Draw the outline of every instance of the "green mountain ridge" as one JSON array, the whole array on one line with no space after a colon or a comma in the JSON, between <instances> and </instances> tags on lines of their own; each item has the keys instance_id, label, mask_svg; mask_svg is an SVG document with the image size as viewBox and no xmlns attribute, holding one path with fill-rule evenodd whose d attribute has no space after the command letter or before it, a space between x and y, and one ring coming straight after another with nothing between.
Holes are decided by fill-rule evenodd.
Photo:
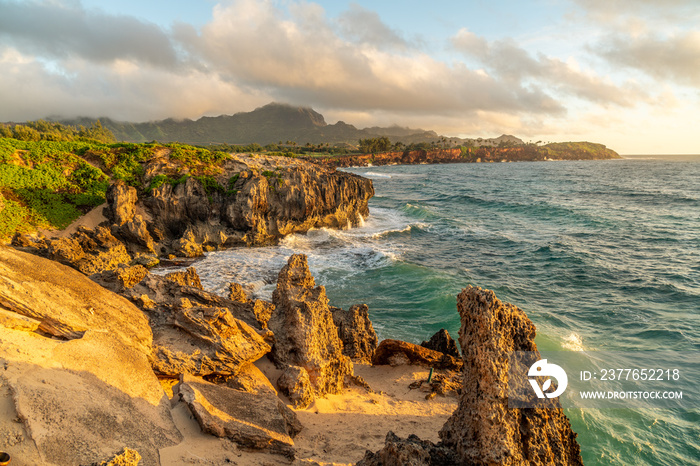
<instances>
[{"instance_id":1,"label":"green mountain ridge","mask_svg":"<svg viewBox=\"0 0 700 466\"><path fill-rule=\"evenodd\" d=\"M293 142L299 144L347 144L356 145L359 139L387 136L394 142L401 142L405 144L440 141L443 137L432 131L396 126L359 129L353 125L340 121L334 124L328 124L323 115L308 107L295 107L287 104L271 103L252 111L213 117L202 117L196 120L185 119L181 120L171 119L139 123L117 121L110 118L99 118L103 126L113 132L117 140L136 143L153 141L166 142L177 142L200 145L217 144L234 144L243 145L255 143L263 145L281 142ZM496 145L505 137L515 144L524 142L516 137L504 135L498 138L473 140L454 138L444 138L457 144L469 141L487 145ZM62 124L89 126L99 120L95 118L59 119Z\"/></svg>"}]
</instances>

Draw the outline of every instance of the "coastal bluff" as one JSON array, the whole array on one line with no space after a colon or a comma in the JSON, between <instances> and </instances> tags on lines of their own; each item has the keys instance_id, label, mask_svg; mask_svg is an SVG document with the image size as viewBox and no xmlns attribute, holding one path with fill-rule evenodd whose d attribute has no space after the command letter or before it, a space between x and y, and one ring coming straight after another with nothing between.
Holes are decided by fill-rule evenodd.
<instances>
[{"instance_id":1,"label":"coastal bluff","mask_svg":"<svg viewBox=\"0 0 700 466\"><path fill-rule=\"evenodd\" d=\"M427 150L415 150L391 151L366 154L354 154L330 157L315 157L311 159L317 163L333 167L434 164L459 163L516 162L529 161L578 160L601 160L622 158L616 152L601 144L585 142L569 142L567 143L552 143L541 146L533 144L524 144L505 147L490 146L453 148L438 148Z\"/></svg>"},{"instance_id":2,"label":"coastal bluff","mask_svg":"<svg viewBox=\"0 0 700 466\"><path fill-rule=\"evenodd\" d=\"M195 269L156 276L140 265L122 265L89 276L51 260L2 245L0 255L0 405L5 416L0 421L0 438L15 464L118 464L165 465L204 461L210 464L285 464L356 463L360 465L448 465L581 464L576 436L561 408L534 410L509 409L503 392L508 379L507 352L526 349L536 351L534 325L518 307L499 301L491 291L468 287L458 296L461 356L455 357L455 344L444 330L431 338L436 349L390 339L379 345L365 306L354 306L350 312L329 306L324 287L316 286L304 255L292 255L280 274L273 302L249 299L232 283L229 298L203 290ZM368 451L362 460L361 439L376 438L380 433L387 443L375 453ZM479 380L494 380L490 386L480 385ZM436 372L428 382L430 368Z\"/></svg>"},{"instance_id":3,"label":"coastal bluff","mask_svg":"<svg viewBox=\"0 0 700 466\"><path fill-rule=\"evenodd\" d=\"M368 201L374 194L372 180L294 158L253 154L229 154L217 164L175 157L171 148L158 149L137 171L142 174L139 181L130 184L122 180L113 181L106 190L106 204L97 208L103 215L91 224L59 231L49 231L44 235L15 235L11 244L37 252L44 256L74 267L88 275L114 269L119 264L139 264L149 267L156 265L161 259L192 258L201 256L208 251L238 246L259 246L272 244L287 235L323 227L342 229L360 224L369 214Z\"/></svg>"}]
</instances>

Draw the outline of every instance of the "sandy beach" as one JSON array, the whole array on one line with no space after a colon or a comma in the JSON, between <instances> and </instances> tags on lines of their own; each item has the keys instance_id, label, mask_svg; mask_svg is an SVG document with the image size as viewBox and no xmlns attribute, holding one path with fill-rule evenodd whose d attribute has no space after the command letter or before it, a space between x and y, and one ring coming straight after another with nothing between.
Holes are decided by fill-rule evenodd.
<instances>
[{"instance_id":1,"label":"sandy beach","mask_svg":"<svg viewBox=\"0 0 700 466\"><path fill-rule=\"evenodd\" d=\"M163 465L215 464L229 464L263 466L286 464L350 465L360 460L367 450L376 451L382 448L388 431L392 431L402 438L414 433L422 439L438 442L438 432L457 406L457 398L453 396L438 396L426 401L426 393L418 389L408 389L411 382L428 378L428 369L416 365L390 366L374 366L355 363L355 374L364 378L376 393L368 393L364 388L353 385L345 389L342 394L326 396L318 399L308 408L295 411L304 427L294 440L297 456L293 463L283 456L241 450L232 442L203 433L185 405L175 400L172 410L173 417L184 438L183 442L176 446L162 449L159 454ZM256 366L274 383L280 373L266 357L256 362ZM279 395L290 407L289 400Z\"/></svg>"}]
</instances>

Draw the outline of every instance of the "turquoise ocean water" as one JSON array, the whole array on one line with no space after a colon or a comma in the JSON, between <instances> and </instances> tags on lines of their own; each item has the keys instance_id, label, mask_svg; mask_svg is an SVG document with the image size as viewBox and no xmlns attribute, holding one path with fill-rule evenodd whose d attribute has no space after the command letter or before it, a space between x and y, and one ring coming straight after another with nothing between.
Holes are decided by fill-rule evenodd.
<instances>
[{"instance_id":1,"label":"turquoise ocean water","mask_svg":"<svg viewBox=\"0 0 700 466\"><path fill-rule=\"evenodd\" d=\"M594 351L628 351L671 350L683 355L700 352L700 156L637 157L622 160L563 162L395 166L360 168L347 170L373 179L377 195L370 201L370 216L362 227L341 231L319 230L286 238L279 246L255 249L238 249L212 253L195 265L206 287L223 294L229 281L241 282L258 295L270 298L277 273L292 252L306 253L318 284L326 285L331 304L345 308L354 303L367 303L380 338L396 338L419 343L443 327L456 336L459 326L455 295L468 284L493 289L498 297L522 308L538 328L537 343L541 350ZM579 437L585 464L679 465L700 463L700 413L697 401L687 409L567 409L567 413ZM700 380L682 380L680 388L697 389Z\"/></svg>"}]
</instances>

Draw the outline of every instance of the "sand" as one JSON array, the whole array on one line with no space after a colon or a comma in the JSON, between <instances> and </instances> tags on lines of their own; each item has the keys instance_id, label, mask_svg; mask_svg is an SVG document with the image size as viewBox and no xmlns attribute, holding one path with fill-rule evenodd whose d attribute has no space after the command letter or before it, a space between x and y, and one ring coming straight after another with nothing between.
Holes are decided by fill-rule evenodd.
<instances>
[{"instance_id":1,"label":"sand","mask_svg":"<svg viewBox=\"0 0 700 466\"><path fill-rule=\"evenodd\" d=\"M439 442L438 432L457 406L457 397L438 397L425 400L426 392L408 389L409 384L416 380L428 378L428 369L420 366L376 366L355 364L355 374L363 377L376 393L370 394L363 388L356 386L349 387L341 394L318 399L307 409L295 410L304 428L294 440L297 456L293 464L350 465L362 459L366 450L376 451L382 448L388 431L392 431L402 438L414 433L423 439ZM217 438L203 433L185 405L174 400L172 412L176 424L184 436L182 444L160 450L161 464L166 465L223 465L227 464L261 466L292 464L289 460L281 456L241 450L229 440ZM263 358L255 364L274 382L280 373L267 358ZM291 407L288 400L280 395L281 399Z\"/></svg>"},{"instance_id":2,"label":"sand","mask_svg":"<svg viewBox=\"0 0 700 466\"><path fill-rule=\"evenodd\" d=\"M77 231L78 227L83 226L93 229L101 223L107 220L102 213L104 208L107 207L107 203L103 203L89 211L88 213L80 217L63 230L45 229L40 229L39 233L43 234L48 238L68 238L73 233Z\"/></svg>"}]
</instances>

